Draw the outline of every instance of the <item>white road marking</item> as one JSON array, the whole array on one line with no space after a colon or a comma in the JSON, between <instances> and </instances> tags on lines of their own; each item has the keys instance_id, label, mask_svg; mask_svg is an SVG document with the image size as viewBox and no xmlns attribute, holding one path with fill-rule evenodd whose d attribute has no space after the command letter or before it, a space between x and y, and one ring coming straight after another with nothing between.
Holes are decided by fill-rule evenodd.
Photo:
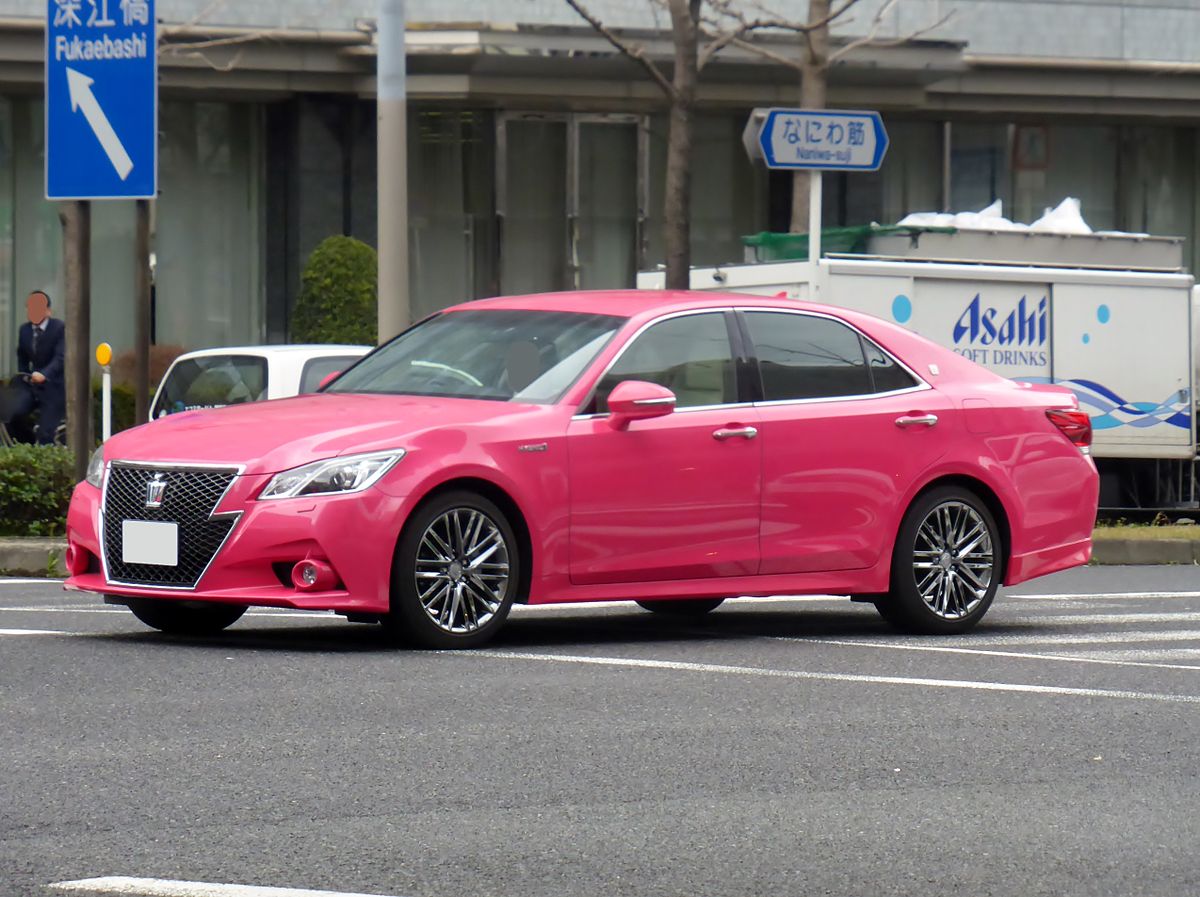
<instances>
[{"instance_id":1,"label":"white road marking","mask_svg":"<svg viewBox=\"0 0 1200 897\"><path fill-rule=\"evenodd\" d=\"M1200 622L1200 612L1180 612L1170 613L1149 612L1145 613L1103 614L1086 614L1051 616L1030 616L1020 618L1022 622L1035 623L1042 626L1107 624L1115 625L1124 624Z\"/></svg>"},{"instance_id":2,"label":"white road marking","mask_svg":"<svg viewBox=\"0 0 1200 897\"><path fill-rule=\"evenodd\" d=\"M0 578L0 586L15 585L29 585L60 584L66 580L61 579L31 578Z\"/></svg>"},{"instance_id":3,"label":"white road marking","mask_svg":"<svg viewBox=\"0 0 1200 897\"><path fill-rule=\"evenodd\" d=\"M1046 660L1119 666L1144 667L1184 670L1200 670L1200 666L1192 666L1165 663L1141 662L1134 660L1114 659L1118 656L1131 658L1157 656L1164 658L1175 656L1184 659L1200 658L1200 649L1183 649L1155 651L1091 652L1070 655L1004 651L928 645L902 644L814 638L769 637L773 640L878 649L943 653L1024 659Z\"/></svg>"},{"instance_id":4,"label":"white road marking","mask_svg":"<svg viewBox=\"0 0 1200 897\"><path fill-rule=\"evenodd\" d=\"M1189 630L1129 631L1071 634L1021 634L989 635L983 634L958 639L948 642L952 647L969 647L1016 644L1072 645L1077 644L1171 641L1187 641L1200 640L1200 630ZM921 644L910 641L905 644Z\"/></svg>"},{"instance_id":5,"label":"white road marking","mask_svg":"<svg viewBox=\"0 0 1200 897\"><path fill-rule=\"evenodd\" d=\"M485 657L497 659L695 672L817 681L959 689L1079 697L1136 700L1167 703L1200 704L1200 696L1190 695L980 681L848 674L630 658L513 652L482 650L469 652L443 652L459 658Z\"/></svg>"},{"instance_id":6,"label":"white road marking","mask_svg":"<svg viewBox=\"0 0 1200 897\"><path fill-rule=\"evenodd\" d=\"M57 635L69 635L73 633L59 631L35 630L29 629L0 629L0 636L34 636Z\"/></svg>"},{"instance_id":7,"label":"white road marking","mask_svg":"<svg viewBox=\"0 0 1200 897\"><path fill-rule=\"evenodd\" d=\"M118 876L52 883L49 887L60 890L110 894L138 895L142 897L388 897L384 895L290 888L180 881L148 878L138 878Z\"/></svg>"},{"instance_id":8,"label":"white road marking","mask_svg":"<svg viewBox=\"0 0 1200 897\"><path fill-rule=\"evenodd\" d=\"M1130 664L1122 658L1140 658L1147 661L1151 659L1166 660L1190 660L1200 662L1200 647L1187 648L1146 649L1124 650L1111 649L1081 652L1075 656L1098 663L1113 663ZM1147 662L1136 665L1154 666L1181 669L1200 669L1200 665L1196 666L1188 666L1177 664Z\"/></svg>"},{"instance_id":9,"label":"white road marking","mask_svg":"<svg viewBox=\"0 0 1200 897\"><path fill-rule=\"evenodd\" d=\"M1032 600L1049 600L1053 601L1070 600L1085 600L1115 598L1128 599L1132 598L1151 599L1186 598L1200 598L1200 592L1194 591L1135 591L1110 593L1096 592L1072 593L1020 594L1001 593L999 600L1019 599Z\"/></svg>"}]
</instances>

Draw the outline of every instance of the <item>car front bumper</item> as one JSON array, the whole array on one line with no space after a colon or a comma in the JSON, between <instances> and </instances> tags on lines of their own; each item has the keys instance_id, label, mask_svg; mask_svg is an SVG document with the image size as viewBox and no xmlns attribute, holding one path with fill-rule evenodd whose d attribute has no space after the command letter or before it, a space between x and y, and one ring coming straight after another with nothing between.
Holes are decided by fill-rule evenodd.
<instances>
[{"instance_id":1,"label":"car front bumper","mask_svg":"<svg viewBox=\"0 0 1200 897\"><path fill-rule=\"evenodd\" d=\"M76 486L66 520L69 555L73 561L65 588L119 598L149 598L215 602L369 615L388 612L390 575L399 532L411 509L409 498L392 496L377 488L350 495L265 501L253 500L270 477L239 476L216 508L218 514L239 514L234 526L194 588L124 584L110 580L102 548L102 492L86 482ZM302 560L319 560L330 564L337 576L336 587L320 591L303 591L291 584L291 568Z\"/></svg>"}]
</instances>

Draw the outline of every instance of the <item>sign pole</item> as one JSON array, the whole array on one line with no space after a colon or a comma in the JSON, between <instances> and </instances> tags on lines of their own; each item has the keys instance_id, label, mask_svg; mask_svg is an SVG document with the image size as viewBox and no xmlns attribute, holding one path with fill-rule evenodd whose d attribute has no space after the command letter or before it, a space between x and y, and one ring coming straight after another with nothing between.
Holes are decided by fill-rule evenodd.
<instances>
[{"instance_id":1,"label":"sign pole","mask_svg":"<svg viewBox=\"0 0 1200 897\"><path fill-rule=\"evenodd\" d=\"M135 316L135 424L145 423L149 417L151 321L150 229L150 205L148 200L138 199L136 204L135 269L136 273L135 284L136 299Z\"/></svg>"},{"instance_id":2,"label":"sign pole","mask_svg":"<svg viewBox=\"0 0 1200 897\"><path fill-rule=\"evenodd\" d=\"M814 266L819 263L821 252L822 222L822 208L823 202L822 191L823 183L822 172L818 170L810 170L808 247L809 251L809 262Z\"/></svg>"},{"instance_id":3,"label":"sign pole","mask_svg":"<svg viewBox=\"0 0 1200 897\"><path fill-rule=\"evenodd\" d=\"M77 481L85 479L91 452L90 309L90 204L84 201L69 201L62 205L60 215L63 224L65 303L66 307L66 365L68 444L74 453L75 475Z\"/></svg>"}]
</instances>

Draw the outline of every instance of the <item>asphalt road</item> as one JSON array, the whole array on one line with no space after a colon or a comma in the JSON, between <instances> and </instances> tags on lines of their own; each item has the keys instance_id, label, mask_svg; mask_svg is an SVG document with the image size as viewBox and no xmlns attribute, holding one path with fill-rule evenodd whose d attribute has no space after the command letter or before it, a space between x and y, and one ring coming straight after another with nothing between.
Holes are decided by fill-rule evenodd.
<instances>
[{"instance_id":1,"label":"asphalt road","mask_svg":"<svg viewBox=\"0 0 1200 897\"><path fill-rule=\"evenodd\" d=\"M165 880L418 897L743 897L747 895L1186 895L1200 892L1200 574L1195 568L1092 568L1045 579L1004 594L974 634L950 639L905 638L888 631L871 608L831 599L730 603L700 623L667 622L633 607L519 609L493 649L448 655L393 650L369 627L321 616L254 611L218 639L183 641L147 631L126 611L62 592L56 583L0 580L0 897L55 894L51 883L115 876L164 881L130 884L127 894L186 893Z\"/></svg>"}]
</instances>

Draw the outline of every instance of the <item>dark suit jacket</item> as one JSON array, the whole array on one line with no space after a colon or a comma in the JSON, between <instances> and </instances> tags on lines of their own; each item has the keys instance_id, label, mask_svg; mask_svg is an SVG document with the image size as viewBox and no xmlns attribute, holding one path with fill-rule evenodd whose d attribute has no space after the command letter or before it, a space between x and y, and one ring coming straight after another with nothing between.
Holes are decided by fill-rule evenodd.
<instances>
[{"instance_id":1,"label":"dark suit jacket","mask_svg":"<svg viewBox=\"0 0 1200 897\"><path fill-rule=\"evenodd\" d=\"M46 385L52 392L63 393L65 378L65 324L56 318L49 318L44 332L40 338L35 358L33 351L33 325L27 322L20 327L18 337L18 366L21 373L41 372L46 378Z\"/></svg>"}]
</instances>

